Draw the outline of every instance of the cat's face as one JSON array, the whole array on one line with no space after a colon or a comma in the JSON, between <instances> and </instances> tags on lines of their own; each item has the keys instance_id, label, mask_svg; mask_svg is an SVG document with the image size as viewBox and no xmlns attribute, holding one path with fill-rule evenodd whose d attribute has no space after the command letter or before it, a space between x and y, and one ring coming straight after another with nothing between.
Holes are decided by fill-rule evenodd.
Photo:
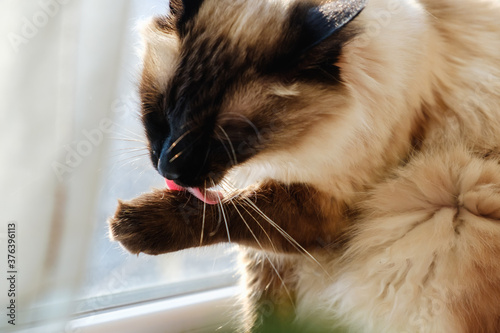
<instances>
[{"instance_id":1,"label":"cat's face","mask_svg":"<svg viewBox=\"0 0 500 333\"><path fill-rule=\"evenodd\" d=\"M217 184L231 168L262 157L291 151L291 147L298 147L310 137L321 134L323 124L338 124L338 128L330 126L332 132L342 133L348 123L357 121L359 111L353 110L352 84L345 81L340 62L344 49L363 28L355 19L365 6L365 1L335 1L321 6L319 1L237 0L171 1L170 15L152 20L143 31L145 40L144 66L140 90L142 102L143 122L146 130L152 162L161 175L184 187L202 187ZM328 133L328 145L335 139ZM339 141L339 147L345 143Z\"/></svg>"},{"instance_id":2,"label":"cat's face","mask_svg":"<svg viewBox=\"0 0 500 333\"><path fill-rule=\"evenodd\" d=\"M283 147L296 144L317 121L336 115L318 112L317 103L330 93L333 106L344 103L343 87L336 63L343 44L355 34L354 29L333 29L354 17L363 8L362 3L340 18L330 18L312 2L286 3L274 1L232 1L206 0L185 11L182 4L175 4L168 17L158 18L148 26L145 65L141 90L143 105L143 118L150 145L152 162L164 177L175 181L181 186L200 187L209 179L216 182L234 165L242 163L265 150L279 150ZM324 7L333 12L340 9ZM345 21L338 24L335 19Z\"/></svg>"}]
</instances>

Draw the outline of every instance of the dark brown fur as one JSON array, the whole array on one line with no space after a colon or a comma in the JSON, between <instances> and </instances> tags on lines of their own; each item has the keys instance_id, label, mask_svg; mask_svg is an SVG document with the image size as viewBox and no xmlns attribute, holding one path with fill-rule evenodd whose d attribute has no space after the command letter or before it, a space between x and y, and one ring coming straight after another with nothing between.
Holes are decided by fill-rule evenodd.
<instances>
[{"instance_id":1,"label":"dark brown fur","mask_svg":"<svg viewBox=\"0 0 500 333\"><path fill-rule=\"evenodd\" d=\"M220 183L235 165L238 180L249 174L262 184L231 192L219 205L205 205L186 191L157 190L120 204L110 223L111 236L132 253L159 254L229 241L250 248L244 261L246 292L243 330L262 332L296 332L289 323L306 321L322 310L330 333L337 318L350 327L378 331L441 331L498 332L500 281L498 234L499 204L497 193L498 102L500 98L495 89L488 90L493 106L481 102L476 109L463 108L462 95L481 95L473 86L483 87L484 80L476 76L498 69L497 34L493 19L477 24L494 6L469 14L480 7L471 0L401 1L400 12L390 13L391 1L372 1L373 8L360 16L362 20L328 33L343 18L355 19L365 1L338 1L319 8L321 1L260 1L174 0L170 15L155 20L149 27L141 86L142 116L153 164L162 176L191 191ZM328 273L316 275L316 269L328 266ZM471 26L458 35L455 29ZM339 4L342 10L327 11Z\"/></svg>"},{"instance_id":2,"label":"dark brown fur","mask_svg":"<svg viewBox=\"0 0 500 333\"><path fill-rule=\"evenodd\" d=\"M121 201L113 218L109 220L111 234L113 239L120 242L131 253L144 253L154 255L176 251L188 248L215 244L228 241L228 232L232 242L268 252L269 256L258 252L247 252L245 263L245 283L249 294L245 297L242 329L246 332L277 332L276 330L291 332L297 328L292 325L294 317L294 273L293 256L288 260L274 260L274 254L304 255L304 251L318 253L337 250L347 225L351 223L347 205L305 185L284 185L274 182L268 182L258 187L240 191L222 202L223 215L218 206L207 206L186 192L174 192L167 190L155 190L130 201ZM290 241L255 210L253 204L295 241Z\"/></svg>"},{"instance_id":3,"label":"dark brown fur","mask_svg":"<svg viewBox=\"0 0 500 333\"><path fill-rule=\"evenodd\" d=\"M224 216L219 212L220 206L207 206L186 192L174 192L167 190L155 190L130 201L120 202L115 215L109 222L113 239L119 242L132 253L143 253L156 255L204 245L210 245L228 241L228 231L233 242L252 247L280 253L301 253L299 245L308 251L322 250L327 245L320 235L330 235L331 243L340 238L348 222L346 218L346 206L312 188L302 185L284 185L274 182L268 182L256 188L244 190L223 201ZM298 243L292 243L288 239L253 209L252 203L256 205L262 212ZM202 230L204 234L203 243L200 243ZM203 220L206 226L202 229Z\"/></svg>"}]
</instances>

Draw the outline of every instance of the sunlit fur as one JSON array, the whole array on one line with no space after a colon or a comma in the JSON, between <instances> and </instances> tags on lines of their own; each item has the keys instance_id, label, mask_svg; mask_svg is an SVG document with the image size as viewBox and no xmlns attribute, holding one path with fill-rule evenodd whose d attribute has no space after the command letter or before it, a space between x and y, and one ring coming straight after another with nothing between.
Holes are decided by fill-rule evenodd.
<instances>
[{"instance_id":1,"label":"sunlit fur","mask_svg":"<svg viewBox=\"0 0 500 333\"><path fill-rule=\"evenodd\" d=\"M294 267L292 275L284 273L295 298L297 322L314 322L332 328L340 324L357 332L499 332L500 326L500 132L500 2L492 0L370 0L366 9L349 25L362 32L343 47L339 63L343 85L330 90L317 90L313 84L297 83L287 86L277 82L255 81L241 87L223 105L221 117L233 113L250 119L256 106L274 96L298 99L304 106L302 112L289 119L291 133L300 133L292 145L278 139L279 145L259 153L245 163L234 168L227 177L229 182L242 186L270 179L286 184L305 183L355 208L358 216L346 235L349 240L345 248L316 255L323 268L306 256L296 256L279 259L272 253L256 256L265 261L272 257L276 267L269 274L286 271L290 265ZM294 1L264 0L205 0L195 23L206 30L206 35L223 33L230 42L271 48L276 35L282 33L280 24L283 11ZM180 44L178 36L161 29L153 22L144 29L145 45L144 81L160 90L164 88L178 61ZM305 122L308 128L299 128Z\"/></svg>"}]
</instances>

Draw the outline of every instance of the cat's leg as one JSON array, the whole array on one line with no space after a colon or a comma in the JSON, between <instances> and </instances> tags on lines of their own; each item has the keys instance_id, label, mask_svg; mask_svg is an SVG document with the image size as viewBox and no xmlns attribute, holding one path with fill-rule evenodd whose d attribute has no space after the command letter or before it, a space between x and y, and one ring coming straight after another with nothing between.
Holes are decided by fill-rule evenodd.
<instances>
[{"instance_id":1,"label":"cat's leg","mask_svg":"<svg viewBox=\"0 0 500 333\"><path fill-rule=\"evenodd\" d=\"M275 332L294 332L295 307L296 299L295 291L296 289L296 276L295 271L297 258L293 256L283 255L277 255L269 252L265 252L248 249L240 254L240 266L242 269L242 283L245 288L243 296L243 312L241 316L243 320L241 331L246 333L250 332L254 333Z\"/></svg>"},{"instance_id":2,"label":"cat's leg","mask_svg":"<svg viewBox=\"0 0 500 333\"><path fill-rule=\"evenodd\" d=\"M284 253L297 253L320 249L325 245L334 243L346 227L346 205L338 202L331 197L306 185L284 185L271 180L256 187L242 190L223 200L220 205L206 205L186 192L175 192L164 189L151 192L130 201L120 203L115 215L109 221L111 237L122 244L126 249L133 253L142 252L155 255L193 247L230 241L259 249Z\"/></svg>"}]
</instances>

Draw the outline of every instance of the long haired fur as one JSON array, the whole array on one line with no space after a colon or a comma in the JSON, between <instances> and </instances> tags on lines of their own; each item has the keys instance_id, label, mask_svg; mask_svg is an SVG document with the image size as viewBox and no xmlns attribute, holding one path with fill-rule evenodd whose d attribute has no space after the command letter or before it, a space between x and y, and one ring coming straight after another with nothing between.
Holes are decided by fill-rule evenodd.
<instances>
[{"instance_id":1,"label":"long haired fur","mask_svg":"<svg viewBox=\"0 0 500 333\"><path fill-rule=\"evenodd\" d=\"M205 188L219 184L227 189L218 206L208 206L186 192L159 190L121 204L110 222L110 235L132 252L158 254L230 240L247 247L242 264L246 286L242 330L259 332L267 329L332 332L339 326L358 332L500 332L500 93L500 2L493 0L369 0L365 8L362 0L352 7L360 10L332 34L320 35L341 15L319 1L283 0L208 0L200 1L172 1L171 15L153 19L144 30L145 50L141 92L144 122L154 166L164 175L184 171L180 185ZM357 1L336 0L341 5ZM171 165L162 163L167 155Z\"/></svg>"}]
</instances>

